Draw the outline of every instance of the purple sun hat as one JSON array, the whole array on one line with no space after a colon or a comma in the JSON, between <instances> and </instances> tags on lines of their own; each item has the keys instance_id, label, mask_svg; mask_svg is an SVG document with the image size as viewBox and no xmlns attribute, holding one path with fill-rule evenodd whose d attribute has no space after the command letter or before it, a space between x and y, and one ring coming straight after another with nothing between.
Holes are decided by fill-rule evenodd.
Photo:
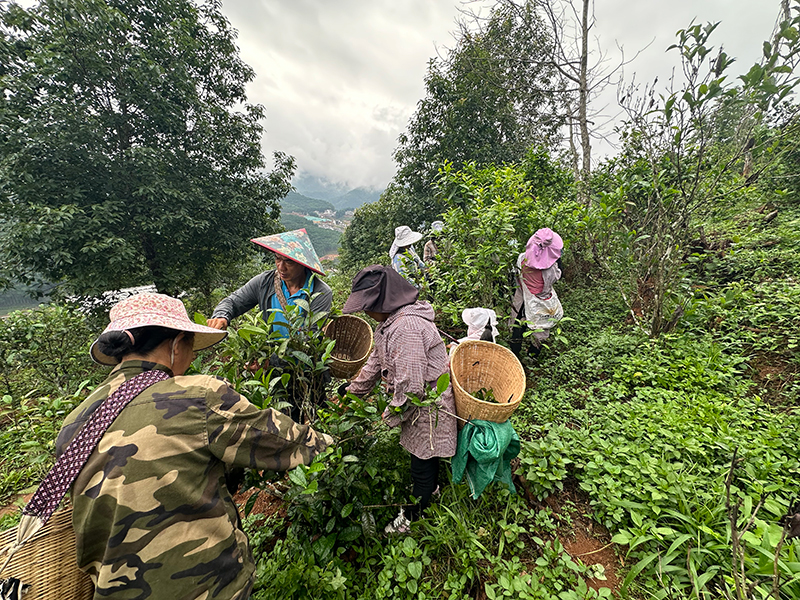
<instances>
[{"instance_id":1,"label":"purple sun hat","mask_svg":"<svg viewBox=\"0 0 800 600\"><path fill-rule=\"evenodd\" d=\"M525 258L526 266L542 270L547 269L553 265L561 256L563 247L563 240L558 234L548 228L543 228L536 231L529 239L526 245Z\"/></svg>"}]
</instances>

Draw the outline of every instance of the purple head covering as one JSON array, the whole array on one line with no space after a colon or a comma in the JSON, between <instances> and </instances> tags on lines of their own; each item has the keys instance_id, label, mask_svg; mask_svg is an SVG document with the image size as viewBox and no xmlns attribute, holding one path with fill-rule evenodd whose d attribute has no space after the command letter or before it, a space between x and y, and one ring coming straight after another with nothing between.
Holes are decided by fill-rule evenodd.
<instances>
[{"instance_id":1,"label":"purple head covering","mask_svg":"<svg viewBox=\"0 0 800 600\"><path fill-rule=\"evenodd\" d=\"M399 274L390 267L378 265L372 265L361 270L354 278L351 292L341 311L346 314L364 311L387 313L392 313L403 306L414 303L418 299L419 291Z\"/></svg>"},{"instance_id":2,"label":"purple head covering","mask_svg":"<svg viewBox=\"0 0 800 600\"><path fill-rule=\"evenodd\" d=\"M533 268L542 270L547 269L553 265L561 256L563 247L563 240L558 234L548 228L542 228L535 232L529 239L526 245L525 257L526 265Z\"/></svg>"}]
</instances>

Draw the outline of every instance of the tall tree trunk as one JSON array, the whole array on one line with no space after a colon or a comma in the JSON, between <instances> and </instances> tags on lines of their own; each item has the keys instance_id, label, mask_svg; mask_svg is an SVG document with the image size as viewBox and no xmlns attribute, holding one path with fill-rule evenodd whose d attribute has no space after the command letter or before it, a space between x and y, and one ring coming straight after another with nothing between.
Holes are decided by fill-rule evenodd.
<instances>
[{"instance_id":1,"label":"tall tree trunk","mask_svg":"<svg viewBox=\"0 0 800 600\"><path fill-rule=\"evenodd\" d=\"M589 4L590 0L583 0L583 4L581 30L582 38L579 80L579 121L581 141L582 158L581 177L583 192L588 197L588 183L591 171L591 147L587 112L589 91L588 86L588 60Z\"/></svg>"},{"instance_id":2,"label":"tall tree trunk","mask_svg":"<svg viewBox=\"0 0 800 600\"><path fill-rule=\"evenodd\" d=\"M571 163L573 174L576 180L581 180L581 173L579 163L579 159L577 147L575 141L576 136L574 114L573 106L571 101L567 101L567 109L569 128L569 143Z\"/></svg>"}]
</instances>

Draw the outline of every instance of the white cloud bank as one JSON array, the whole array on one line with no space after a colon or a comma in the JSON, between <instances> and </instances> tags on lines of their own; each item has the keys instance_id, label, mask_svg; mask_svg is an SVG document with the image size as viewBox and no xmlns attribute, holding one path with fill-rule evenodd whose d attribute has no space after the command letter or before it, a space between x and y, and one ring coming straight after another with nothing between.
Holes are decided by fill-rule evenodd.
<instances>
[{"instance_id":1,"label":"white cloud bank","mask_svg":"<svg viewBox=\"0 0 800 600\"><path fill-rule=\"evenodd\" d=\"M452 46L459 1L445 0L224 0L222 9L238 32L242 57L258 74L248 89L249 100L266 106L264 151L281 150L296 157L300 170L351 186L385 186L396 170L390 155L424 91L424 78L429 59L435 56L438 48ZM760 57L762 42L770 36L780 6L776 0L596 0L597 29L593 32L614 62L616 42L624 46L626 58L650 44L625 71L626 80L636 73L636 81L649 81L657 74L663 82L677 63L677 53L665 51L674 41L674 33L691 22L722 21L713 39L739 60L740 71ZM610 90L599 100L613 116L615 91ZM609 152L599 144L598 153Z\"/></svg>"}]
</instances>

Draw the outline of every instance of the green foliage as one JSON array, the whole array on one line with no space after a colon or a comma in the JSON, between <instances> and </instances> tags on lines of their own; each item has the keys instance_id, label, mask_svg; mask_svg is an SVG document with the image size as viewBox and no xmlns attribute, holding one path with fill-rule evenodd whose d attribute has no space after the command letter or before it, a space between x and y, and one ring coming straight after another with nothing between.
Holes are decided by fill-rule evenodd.
<instances>
[{"instance_id":1,"label":"green foliage","mask_svg":"<svg viewBox=\"0 0 800 600\"><path fill-rule=\"evenodd\" d=\"M228 337L217 350L219 358L208 363L202 356L195 360L192 370L211 372L226 379L233 388L261 408L272 407L279 409L285 408L290 397L299 404L303 417L315 421L317 402L324 397L327 368L335 342L325 337L321 331L330 316L328 312L311 312L308 301L300 299L282 312L286 320L282 325L288 330L288 336L271 329L277 312L271 308L265 322L260 312L244 314L235 329L230 327ZM195 321L205 323L205 317L196 312Z\"/></svg>"},{"instance_id":2,"label":"green foliage","mask_svg":"<svg viewBox=\"0 0 800 600\"><path fill-rule=\"evenodd\" d=\"M308 535L323 531L332 550L338 544L347 547L360 538L375 538L376 522L385 522L396 513L398 504L408 501L408 494L405 490L409 485L407 459L399 445L397 430L388 430L382 423L381 416L388 403L381 395L371 403L349 395L328 409L317 412L320 417L315 427L332 435L337 442L309 466L300 466L289 474L291 486L285 497L289 504L287 510L293 528Z\"/></svg>"},{"instance_id":3,"label":"green foliage","mask_svg":"<svg viewBox=\"0 0 800 600\"><path fill-rule=\"evenodd\" d=\"M315 198L308 197L291 190L280 202L281 209L283 213L288 213L297 212L301 214L311 215L315 212L323 212L329 210L335 210L334 205L329 202Z\"/></svg>"},{"instance_id":4,"label":"green foliage","mask_svg":"<svg viewBox=\"0 0 800 600\"><path fill-rule=\"evenodd\" d=\"M628 234L615 236L616 244L606 246L612 253L596 253L594 257L612 273L629 275L624 287L633 316L652 336L673 330L692 296L681 269L692 240L701 236L697 226L700 215L715 203L746 186L777 161L781 153L775 150L787 139L796 139L795 107L786 100L799 81L791 66L800 50L798 31L800 16L782 24L774 43L765 43L765 59L740 78L740 87L728 80L726 72L734 60L721 49L716 50L709 41L718 24L696 25L677 31L678 42L670 48L679 51L685 83L659 97L651 86L641 96L635 88L628 91L628 122L623 132L623 153L606 166L610 178L598 177L601 202L612 207L617 230ZM773 135L764 135L765 129L771 129ZM595 242L603 235L596 231ZM743 164L741 175L735 168Z\"/></svg>"},{"instance_id":5,"label":"green foliage","mask_svg":"<svg viewBox=\"0 0 800 600\"><path fill-rule=\"evenodd\" d=\"M53 464L54 439L64 418L105 375L90 359L88 350L98 328L83 312L68 306L46 305L34 310L13 312L0 321L0 438L0 502L36 484Z\"/></svg>"},{"instance_id":6,"label":"green foliage","mask_svg":"<svg viewBox=\"0 0 800 600\"><path fill-rule=\"evenodd\" d=\"M11 495L37 485L54 463L54 442L63 420L83 399L80 390L75 394L65 398L33 397L16 398L6 394L0 397L0 421L3 425L0 431L0 457L2 457L2 469L0 469L0 502L6 502Z\"/></svg>"},{"instance_id":7,"label":"green foliage","mask_svg":"<svg viewBox=\"0 0 800 600\"><path fill-rule=\"evenodd\" d=\"M523 251L528 238L540 227L551 227L565 239L565 252L578 227L582 207L568 196L556 199L548 195L540 199L526 177L540 172L529 165L526 171L512 166L480 168L471 163L458 172L449 162L442 170L438 184L439 194L448 209L443 217L445 227L438 239L439 257L431 268L430 277L435 283L433 300L450 325L460 325L460 315L463 308L471 306L491 307L498 312L500 327L505 325L504 315L508 315L515 286L513 274L519 253ZM538 183L545 187L548 180L545 173ZM540 158L553 172L558 172L552 164Z\"/></svg>"},{"instance_id":8,"label":"green foliage","mask_svg":"<svg viewBox=\"0 0 800 600\"><path fill-rule=\"evenodd\" d=\"M408 536L366 539L350 548L332 548L329 540L334 534L322 534L314 540L290 527L285 536L258 559L255 598L271 598L277 595L289 599L332 597L337 598L400 598L407 599L447 597L462 600L475 597L543 599L548 598L582 599L610 597L610 589L601 589L599 593L587 588L584 578L593 573L590 567L571 558L555 536L556 530L547 512L530 510L520 497L501 490L486 493L477 501L470 500L466 486L454 487L444 487L441 500L430 508L425 519L417 522ZM256 532L254 540L264 539Z\"/></svg>"},{"instance_id":9,"label":"green foliage","mask_svg":"<svg viewBox=\"0 0 800 600\"><path fill-rule=\"evenodd\" d=\"M408 189L415 202L428 201L433 195L433 185L438 171L445 162L452 162L457 170L471 162L481 166L496 165L520 161L530 146L552 146L562 121L555 110L560 94L552 89L556 69L540 57L546 54L549 34L531 1L519 7L509 3L496 4L487 20L480 23L484 29L477 35L465 25L454 49L442 60L431 60L426 78L426 96L419 103L406 132L400 136L395 158L398 165L396 181ZM434 212L426 217L429 221L436 217Z\"/></svg>"},{"instance_id":10,"label":"green foliage","mask_svg":"<svg viewBox=\"0 0 800 600\"><path fill-rule=\"evenodd\" d=\"M49 305L32 310L14 312L0 320L0 385L3 393L16 398L34 395L45 395L64 396L73 394L88 382L96 382L98 378L97 370L88 353L89 346L97 332L85 314L73 307Z\"/></svg>"},{"instance_id":11,"label":"green foliage","mask_svg":"<svg viewBox=\"0 0 800 600\"><path fill-rule=\"evenodd\" d=\"M415 228L426 218L424 208L420 204L413 201L406 190L395 184L390 184L382 194L378 202L366 204L356 210L353 219L341 237L341 265L345 271L354 273L362 268L371 264L388 264L390 246L394 237L394 231L397 226L406 225ZM432 214L439 214L435 209Z\"/></svg>"},{"instance_id":12,"label":"green foliage","mask_svg":"<svg viewBox=\"0 0 800 600\"><path fill-rule=\"evenodd\" d=\"M96 295L111 289L154 282L160 291L174 294L201 285L208 293L222 273L233 270L248 250L248 239L276 230L279 199L288 193L294 160L276 152L276 169L265 175L261 146L263 107L246 104L245 85L255 74L238 56L234 33L216 1L162 0L155 3L142 0L45 0L28 11L13 3L0 6L0 179L3 183L0 199L4 219L0 222L2 278L29 282L44 278L80 295Z\"/></svg>"},{"instance_id":13,"label":"green foliage","mask_svg":"<svg viewBox=\"0 0 800 600\"><path fill-rule=\"evenodd\" d=\"M744 507L736 521L741 529L754 513L754 507L765 490L770 495L746 540L746 576L766 591L772 585L762 557L774 554L781 529L775 522L784 514L795 491L800 467L795 449L800 441L796 410L778 419L760 399L748 396L749 382L741 377L745 359L722 350L736 347L693 332L654 340L603 334L563 353L556 364L546 365L553 375L538 382L519 418L538 424L526 427L534 439L523 443L520 464L533 492L541 497L560 491L569 478L575 478L580 488L587 493L598 516L615 534L614 542L626 545L636 562L625 581L627 586L635 579L653 592L690 595L695 588L716 595L731 582L731 520L726 501L726 479L735 450L740 456L732 493ZM783 548L783 560L792 563L795 549ZM794 567L782 567L785 578L794 576ZM572 389L557 387L556 383L569 381Z\"/></svg>"}]
</instances>

